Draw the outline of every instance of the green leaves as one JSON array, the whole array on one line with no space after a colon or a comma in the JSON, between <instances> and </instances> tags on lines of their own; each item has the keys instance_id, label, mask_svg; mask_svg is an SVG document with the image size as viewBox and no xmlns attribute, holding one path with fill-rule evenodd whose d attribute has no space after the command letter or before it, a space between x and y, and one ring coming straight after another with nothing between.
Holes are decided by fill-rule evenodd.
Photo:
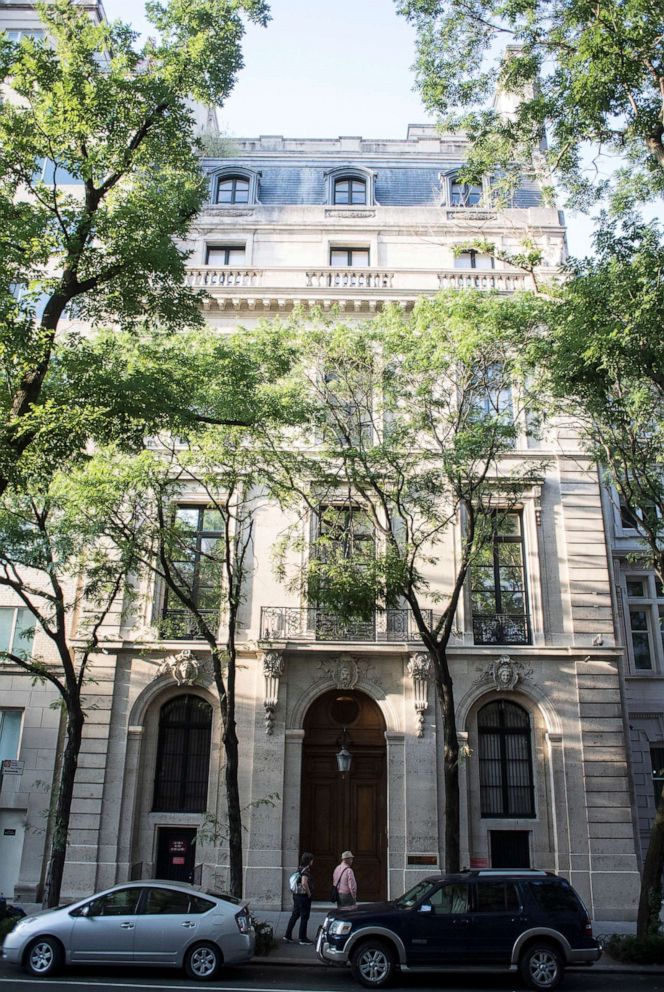
<instances>
[{"instance_id":1,"label":"green leaves","mask_svg":"<svg viewBox=\"0 0 664 992\"><path fill-rule=\"evenodd\" d=\"M151 5L156 36L141 48L133 31L124 24L97 24L83 8L64 0L39 7L49 40L24 39L16 46L4 39L0 45L0 67L15 95L0 106L0 360L4 387L0 394L0 492L20 459L40 433L47 417L38 406L53 356L63 350L63 365L69 365L75 339L56 340L62 315L135 332L149 324L171 333L202 326L201 295L185 285L187 250L181 246L209 189L200 169L191 100L222 104L242 63L240 46L246 20L265 23L268 15L263 0L198 0ZM65 403L51 387L48 403L64 412ZM78 421L74 441L79 444L84 425Z\"/></svg>"},{"instance_id":2,"label":"green leaves","mask_svg":"<svg viewBox=\"0 0 664 992\"><path fill-rule=\"evenodd\" d=\"M440 116L445 127L465 131L471 138L471 152L466 171L473 176L499 171L516 186L519 166L528 167L537 155L566 188L574 206L588 207L605 192L605 180L586 164L586 155L595 161L600 154L629 156L631 169L614 179L623 197L638 189L640 196L661 196L664 191L664 105L661 9L653 0L611 0L598 6L579 0L471 0L398 0L397 9L417 27L417 79L425 104ZM487 110L495 89L498 95L493 110Z\"/></svg>"}]
</instances>

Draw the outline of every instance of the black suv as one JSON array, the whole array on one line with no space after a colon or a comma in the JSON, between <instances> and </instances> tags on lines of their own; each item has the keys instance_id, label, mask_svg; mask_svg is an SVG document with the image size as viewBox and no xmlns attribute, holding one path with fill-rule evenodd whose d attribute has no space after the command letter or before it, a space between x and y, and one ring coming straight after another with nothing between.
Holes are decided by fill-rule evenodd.
<instances>
[{"instance_id":1,"label":"black suv","mask_svg":"<svg viewBox=\"0 0 664 992\"><path fill-rule=\"evenodd\" d=\"M548 871L471 870L456 874L427 877L395 901L361 905L329 912L317 936L316 950L322 962L351 965L353 977L368 988L379 988L389 983L398 967L403 971L519 971L525 983L535 990L551 990L560 983L566 964L591 964L602 954L598 942L593 938L591 921L583 903L567 881Z\"/></svg>"}]
</instances>

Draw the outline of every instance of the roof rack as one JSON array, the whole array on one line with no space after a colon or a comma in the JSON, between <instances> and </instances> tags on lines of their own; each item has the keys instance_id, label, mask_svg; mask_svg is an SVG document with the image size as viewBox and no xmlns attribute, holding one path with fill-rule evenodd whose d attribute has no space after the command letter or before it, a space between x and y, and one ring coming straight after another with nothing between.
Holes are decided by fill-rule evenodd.
<instances>
[{"instance_id":1,"label":"roof rack","mask_svg":"<svg viewBox=\"0 0 664 992\"><path fill-rule=\"evenodd\" d=\"M486 869L471 869L470 873L477 876L509 875L544 876L556 874L552 871L541 869L531 869L507 868L503 869L495 868L490 868Z\"/></svg>"}]
</instances>

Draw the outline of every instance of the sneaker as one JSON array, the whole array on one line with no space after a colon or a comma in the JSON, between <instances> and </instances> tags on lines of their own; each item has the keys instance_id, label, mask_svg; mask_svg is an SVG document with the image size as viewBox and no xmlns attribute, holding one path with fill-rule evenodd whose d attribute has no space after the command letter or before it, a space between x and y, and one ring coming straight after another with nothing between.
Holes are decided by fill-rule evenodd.
<instances>
[{"instance_id":1,"label":"sneaker","mask_svg":"<svg viewBox=\"0 0 664 992\"><path fill-rule=\"evenodd\" d=\"M296 942L293 940L293 938L287 936L283 936L282 941L288 943L292 943Z\"/></svg>"},{"instance_id":2,"label":"sneaker","mask_svg":"<svg viewBox=\"0 0 664 992\"><path fill-rule=\"evenodd\" d=\"M305 940L299 940L299 944L304 946L305 945L313 945L314 941L307 939L303 939Z\"/></svg>"}]
</instances>

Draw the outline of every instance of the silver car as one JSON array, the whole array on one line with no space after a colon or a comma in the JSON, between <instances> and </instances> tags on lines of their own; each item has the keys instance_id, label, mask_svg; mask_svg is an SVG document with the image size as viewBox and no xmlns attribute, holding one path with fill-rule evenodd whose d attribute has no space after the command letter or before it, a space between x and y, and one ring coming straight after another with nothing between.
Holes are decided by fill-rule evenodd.
<instances>
[{"instance_id":1,"label":"silver car","mask_svg":"<svg viewBox=\"0 0 664 992\"><path fill-rule=\"evenodd\" d=\"M255 933L248 907L229 896L217 897L186 884L155 880L146 880L119 885L70 905L23 918L4 939L3 959L23 966L34 977L52 976L62 965L92 963L183 967L190 979L212 980L223 965L247 962L254 953Z\"/></svg>"}]
</instances>

